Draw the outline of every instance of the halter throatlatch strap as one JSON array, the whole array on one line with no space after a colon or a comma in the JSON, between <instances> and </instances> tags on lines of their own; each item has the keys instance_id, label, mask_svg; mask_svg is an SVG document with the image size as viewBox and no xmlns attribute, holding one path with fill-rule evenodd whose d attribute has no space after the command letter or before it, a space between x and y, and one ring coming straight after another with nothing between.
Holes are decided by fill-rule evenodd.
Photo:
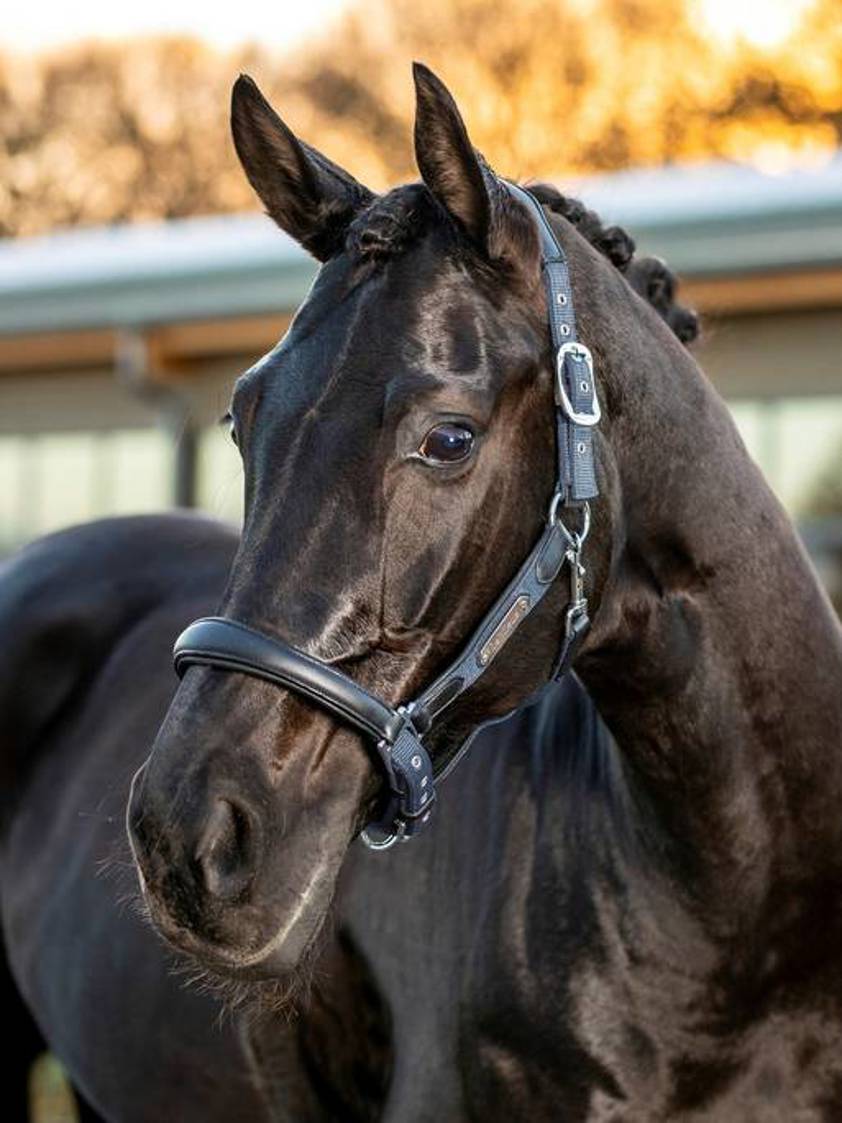
<instances>
[{"instance_id":1,"label":"halter throatlatch strap","mask_svg":"<svg viewBox=\"0 0 842 1123\"><path fill-rule=\"evenodd\" d=\"M553 348L557 459L556 485L543 533L516 575L492 606L459 657L413 701L398 707L390 706L333 667L283 641L230 619L214 617L194 621L178 639L173 653L177 673L182 676L190 666L203 665L257 677L297 693L359 731L375 748L386 777L386 800L375 826L383 837L376 838L368 826L361 836L371 848L382 849L415 835L430 819L435 798L434 781L448 776L473 741L473 734L443 768L434 768L422 740L445 709L476 682L543 598L566 566L569 572L570 592L563 637L553 676L558 677L568 670L589 624L583 585L582 551L590 523L588 501L598 494L594 461L593 428L601 418L590 351L577 340L572 291L566 257L539 203L522 188L504 181L506 188L533 214L541 237L543 274ZM571 530L560 518L562 508L580 508L580 526Z\"/></svg>"}]
</instances>

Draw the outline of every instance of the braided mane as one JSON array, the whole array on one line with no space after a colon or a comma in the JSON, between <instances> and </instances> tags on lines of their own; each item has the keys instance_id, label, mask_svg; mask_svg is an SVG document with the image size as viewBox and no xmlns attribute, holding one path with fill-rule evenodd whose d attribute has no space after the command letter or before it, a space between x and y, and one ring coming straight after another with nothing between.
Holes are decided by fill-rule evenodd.
<instances>
[{"instance_id":1,"label":"braided mane","mask_svg":"<svg viewBox=\"0 0 842 1123\"><path fill-rule=\"evenodd\" d=\"M633 289L654 308L682 343L690 345L699 335L699 321L696 312L675 302L678 279L662 259L654 257L635 258L635 242L626 231L615 225L605 227L597 214L587 208L578 200L564 195L552 186L544 184L533 184L526 188L533 197L551 212L558 214L575 226L581 235L611 262L625 277Z\"/></svg>"},{"instance_id":2,"label":"braided mane","mask_svg":"<svg viewBox=\"0 0 842 1123\"><path fill-rule=\"evenodd\" d=\"M590 244L606 257L624 276L633 289L653 307L682 343L691 344L699 334L698 318L695 312L678 304L675 299L678 282L674 274L661 259L653 257L635 258L635 243L628 233L618 226L604 226L599 216L579 201L564 195L550 185L534 184L526 188L544 207L568 220ZM440 220L442 213L424 184L412 184L396 188L377 198L351 223L346 238L346 246L363 260L381 259L401 252L427 228L430 221Z\"/></svg>"}]
</instances>

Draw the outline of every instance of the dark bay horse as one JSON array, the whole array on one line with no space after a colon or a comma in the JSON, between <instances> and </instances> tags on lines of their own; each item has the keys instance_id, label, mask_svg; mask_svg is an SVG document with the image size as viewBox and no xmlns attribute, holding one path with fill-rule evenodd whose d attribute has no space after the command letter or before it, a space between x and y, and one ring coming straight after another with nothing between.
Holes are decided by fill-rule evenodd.
<instances>
[{"instance_id":1,"label":"dark bay horse","mask_svg":"<svg viewBox=\"0 0 842 1123\"><path fill-rule=\"evenodd\" d=\"M442 790L432 828L406 845L372 854L354 840L377 802L382 779L359 735L296 695L242 674L192 667L175 693L167 650L184 623L213 609L293 642L393 703L410 697L452 659L533 544L554 488L552 361L535 223L474 152L452 97L428 70L417 67L416 151L423 182L376 197L289 131L246 78L235 85L232 130L243 166L271 216L325 264L284 341L237 382L230 419L246 468L246 517L241 542L214 523L178 516L99 523L37 543L7 565L0 589L0 748L5 773L1 897L10 973L34 1020L19 1049L41 1033L63 1059L82 1096L110 1123L156 1120L352 1120L813 1121L842 1119L842 916L836 895L842 880L842 633L789 521L744 450L726 410L678 339L693 336L693 317L674 305L668 272L632 258L627 239L547 189L535 192L568 256L581 335L595 356L603 421L595 438L600 489L587 546L586 590L594 623L569 677L523 705L551 676L570 592L559 582L434 732L430 751L443 758L480 722L517 711L485 732ZM115 899L135 882L119 840L130 779L155 741L129 802L129 829L145 907L166 945ZM169 952L244 1011L215 1026L213 999L183 988L167 972ZM95 877L97 862L117 852L111 877Z\"/></svg>"}]
</instances>

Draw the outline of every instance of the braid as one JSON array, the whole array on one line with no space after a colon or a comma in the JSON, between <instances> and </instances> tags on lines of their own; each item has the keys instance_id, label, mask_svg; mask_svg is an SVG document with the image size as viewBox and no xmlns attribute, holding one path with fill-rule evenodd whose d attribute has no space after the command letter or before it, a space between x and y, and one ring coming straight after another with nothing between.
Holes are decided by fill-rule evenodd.
<instances>
[{"instance_id":1,"label":"braid","mask_svg":"<svg viewBox=\"0 0 842 1123\"><path fill-rule=\"evenodd\" d=\"M691 344L699 335L699 320L695 312L676 303L675 294L678 282L674 274L661 259L653 257L635 258L635 243L628 233L616 225L605 227L596 213L588 209L578 200L565 196L548 184L529 185L528 190L544 207L566 219L625 276L631 287L654 308L682 343Z\"/></svg>"}]
</instances>

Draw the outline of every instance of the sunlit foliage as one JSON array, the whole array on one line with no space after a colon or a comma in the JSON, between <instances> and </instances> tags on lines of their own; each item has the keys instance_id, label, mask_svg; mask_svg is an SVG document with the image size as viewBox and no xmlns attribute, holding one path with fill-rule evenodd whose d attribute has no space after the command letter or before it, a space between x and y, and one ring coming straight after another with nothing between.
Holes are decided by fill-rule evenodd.
<instances>
[{"instance_id":1,"label":"sunlit foliage","mask_svg":"<svg viewBox=\"0 0 842 1123\"><path fill-rule=\"evenodd\" d=\"M821 161L842 138L842 27L837 0L816 0L786 42L766 51L739 42L728 45L705 36L690 0L435 0L358 0L342 19L292 56L278 57L254 47L226 56L190 39L137 40L121 45L89 44L36 58L0 56L0 129L4 152L0 178L0 234L28 234L58 227L253 208L255 202L235 163L227 133L226 109L230 84L240 68L252 72L295 128L376 188L412 176L410 59L419 57L438 70L453 88L471 124L472 137L494 164L509 175L563 180L565 174L716 157L753 162L773 171L798 161Z\"/></svg>"}]
</instances>

